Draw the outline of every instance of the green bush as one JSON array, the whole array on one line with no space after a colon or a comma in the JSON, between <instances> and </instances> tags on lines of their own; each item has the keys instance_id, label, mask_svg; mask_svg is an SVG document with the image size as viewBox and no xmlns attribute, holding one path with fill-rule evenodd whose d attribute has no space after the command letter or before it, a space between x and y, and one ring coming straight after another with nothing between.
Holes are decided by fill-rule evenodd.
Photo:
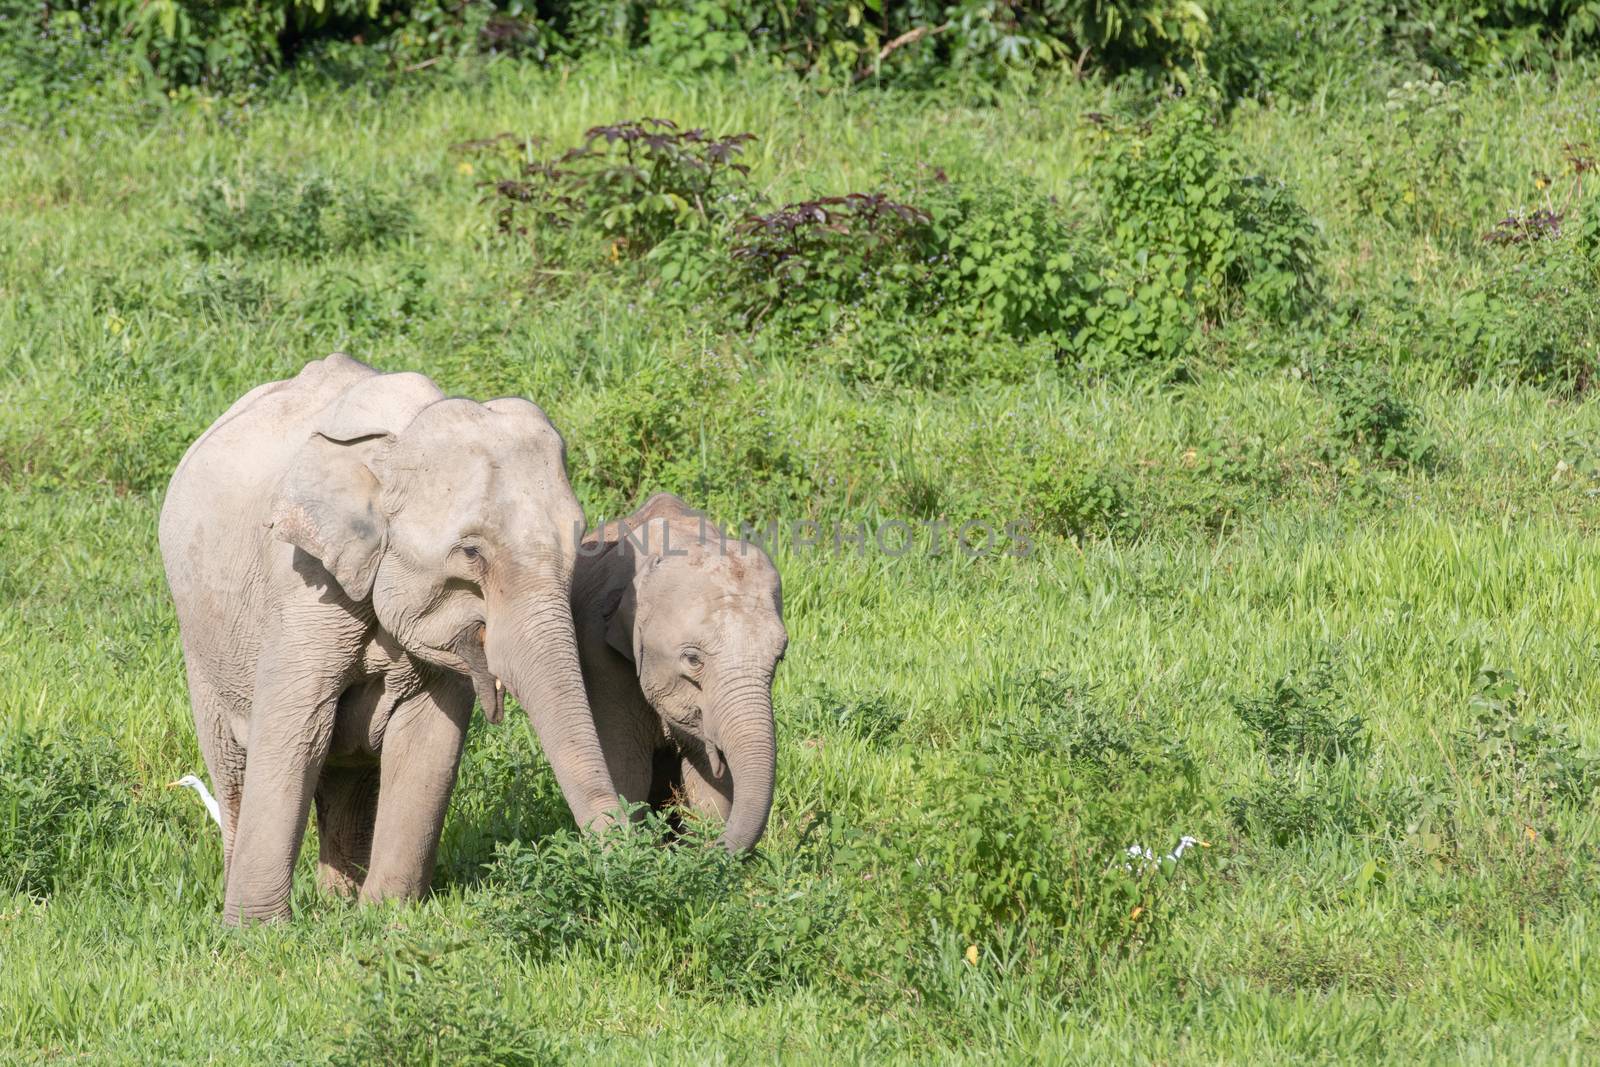
<instances>
[{"instance_id":1,"label":"green bush","mask_svg":"<svg viewBox=\"0 0 1600 1067\"><path fill-rule=\"evenodd\" d=\"M360 1004L339 1029L335 1048L327 1062L338 1067L410 1067L421 1064L473 1067L550 1067L567 1061L556 1042L529 1027L491 996L485 996L482 975L466 975L451 959L462 945L435 946L403 944L361 960L365 973Z\"/></svg>"},{"instance_id":2,"label":"green bush","mask_svg":"<svg viewBox=\"0 0 1600 1067\"><path fill-rule=\"evenodd\" d=\"M802 849L793 869L734 856L712 842L718 829L692 819L680 835L658 814L646 812L637 822L608 833L603 841L565 829L528 846L514 842L501 848L490 877L502 894L494 915L494 927L523 950L543 955L578 950L634 967L647 959L674 981L690 988L757 998L777 987L805 981L825 969L826 938L845 918L835 885L818 885L812 850Z\"/></svg>"},{"instance_id":3,"label":"green bush","mask_svg":"<svg viewBox=\"0 0 1600 1067\"><path fill-rule=\"evenodd\" d=\"M263 253L304 258L312 258L395 241L407 235L415 224L411 210L399 197L372 186L315 173L295 175L262 168L238 178L216 177L204 183L186 199L188 219L184 234L188 247L203 254Z\"/></svg>"},{"instance_id":4,"label":"green bush","mask_svg":"<svg viewBox=\"0 0 1600 1067\"><path fill-rule=\"evenodd\" d=\"M64 104L76 96L93 94L95 86L109 75L114 40L108 41L106 27L88 4L57 4L39 0L0 0L0 119L12 112L25 116L51 114L58 118Z\"/></svg>"},{"instance_id":5,"label":"green bush","mask_svg":"<svg viewBox=\"0 0 1600 1067\"><path fill-rule=\"evenodd\" d=\"M1381 463L1428 466L1439 460L1437 448L1414 406L1396 390L1386 366L1364 362L1348 362L1329 367L1319 378L1319 384L1329 395L1334 407L1332 434L1337 448L1353 447L1366 456Z\"/></svg>"},{"instance_id":6,"label":"green bush","mask_svg":"<svg viewBox=\"0 0 1600 1067\"><path fill-rule=\"evenodd\" d=\"M822 360L849 379L943 386L982 377L1015 378L1078 348L1095 281L1093 248L1071 227L1054 201L1030 189L1021 176L1000 174L977 180L950 180L940 173L925 185L911 185L904 194L860 193L793 203L774 211L746 216L736 225L730 253L705 274L706 283L743 323L790 343L796 338L822 349Z\"/></svg>"},{"instance_id":7,"label":"green bush","mask_svg":"<svg viewBox=\"0 0 1600 1067\"><path fill-rule=\"evenodd\" d=\"M104 737L82 737L17 729L0 736L0 894L22 893L39 898L80 882L106 849L129 830L130 816L129 770L119 751Z\"/></svg>"},{"instance_id":8,"label":"green bush","mask_svg":"<svg viewBox=\"0 0 1600 1067\"><path fill-rule=\"evenodd\" d=\"M1051 988L1068 990L1162 935L1186 906L1186 868L1161 865L1145 869L1126 862L1130 846L1174 839L1197 813L1198 799L1185 775L1131 760L1096 769L1049 759L1004 760L958 752L918 762L913 795L906 798L901 815L879 827L839 831L835 865L853 886L872 886L874 925L840 932L839 965L848 972L879 976L880 996L893 1001L911 988L921 998L938 999L941 964L968 944L967 962L973 966L1004 950L1013 973L1032 973Z\"/></svg>"},{"instance_id":9,"label":"green bush","mask_svg":"<svg viewBox=\"0 0 1600 1067\"><path fill-rule=\"evenodd\" d=\"M1148 351L1165 355L1181 350L1191 335L1170 320L1192 323L1218 323L1239 303L1269 318L1288 322L1314 304L1321 294L1320 235L1316 225L1283 185L1246 173L1215 127L1208 107L1193 95L1166 102L1146 126L1105 125L1092 171L1111 226L1116 257L1106 288L1120 290L1116 299L1102 298L1116 321L1156 320L1135 338Z\"/></svg>"},{"instance_id":10,"label":"green bush","mask_svg":"<svg viewBox=\"0 0 1600 1067\"><path fill-rule=\"evenodd\" d=\"M1378 219L1405 234L1448 240L1468 240L1480 214L1483 177L1473 159L1464 128L1459 85L1434 78L1410 81L1388 91L1384 106L1385 122L1364 123L1339 154L1345 168L1348 203L1360 216Z\"/></svg>"},{"instance_id":11,"label":"green bush","mask_svg":"<svg viewBox=\"0 0 1600 1067\"><path fill-rule=\"evenodd\" d=\"M630 4L647 12L636 22L653 52L675 70L695 72L728 66L744 58L765 61L829 82L885 81L923 83L948 73L969 73L990 81L1033 67L1091 65L1116 73L1145 68L1183 74L1203 52L1211 34L1203 6L1181 0L1119 0L1101 5L1078 0L1016 0L1003 4L966 0L951 4L846 0L786 0L777 4L750 0L682 0L664 5Z\"/></svg>"},{"instance_id":12,"label":"green bush","mask_svg":"<svg viewBox=\"0 0 1600 1067\"><path fill-rule=\"evenodd\" d=\"M1179 776L1192 777L1196 769L1181 747L1161 741L1146 724L1130 722L1122 711L1095 699L1095 691L1057 672L1023 671L981 689L971 702L993 718L983 723L978 748L995 759L1042 757L1086 769L1103 769L1121 764L1162 765Z\"/></svg>"},{"instance_id":13,"label":"green bush","mask_svg":"<svg viewBox=\"0 0 1600 1067\"><path fill-rule=\"evenodd\" d=\"M1251 740L1272 764L1281 767L1299 761L1330 763L1342 758L1363 759L1370 749L1364 721L1359 715L1343 713L1341 695L1335 685L1333 663L1324 658L1305 671L1292 671L1274 681L1267 696L1234 702L1233 712L1251 732Z\"/></svg>"},{"instance_id":14,"label":"green bush","mask_svg":"<svg viewBox=\"0 0 1600 1067\"><path fill-rule=\"evenodd\" d=\"M1491 253L1491 271L1484 284L1461 293L1446 311L1438 341L1445 359L1466 379L1510 380L1549 385L1567 393L1582 393L1592 386L1600 366L1600 309L1593 297L1600 284L1600 203L1593 203L1582 218L1565 220L1560 231L1547 238L1505 244Z\"/></svg>"},{"instance_id":15,"label":"green bush","mask_svg":"<svg viewBox=\"0 0 1600 1067\"><path fill-rule=\"evenodd\" d=\"M1600 787L1600 757L1583 753L1564 727L1527 714L1527 694L1512 670L1485 666L1477 673L1470 705L1475 722L1472 729L1458 737L1458 748L1468 764L1491 786L1498 802L1525 815L1552 802L1579 804L1589 802Z\"/></svg>"},{"instance_id":16,"label":"green bush","mask_svg":"<svg viewBox=\"0 0 1600 1067\"><path fill-rule=\"evenodd\" d=\"M813 483L809 468L752 379L726 356L702 353L654 361L633 371L602 392L592 415L574 428L569 462L574 484L586 497L592 515L624 515L652 492L671 491L729 520L766 518L809 499Z\"/></svg>"},{"instance_id":17,"label":"green bush","mask_svg":"<svg viewBox=\"0 0 1600 1067\"><path fill-rule=\"evenodd\" d=\"M822 733L836 733L851 737L875 747L887 747L899 732L908 717L886 697L881 695L854 697L843 696L825 687L802 704L793 720L797 727Z\"/></svg>"},{"instance_id":18,"label":"green bush","mask_svg":"<svg viewBox=\"0 0 1600 1067\"><path fill-rule=\"evenodd\" d=\"M1414 788L1375 788L1367 775L1348 769L1316 771L1303 768L1262 778L1223 803L1229 817L1237 831L1277 847L1285 847L1319 837L1403 834L1422 801Z\"/></svg>"},{"instance_id":19,"label":"green bush","mask_svg":"<svg viewBox=\"0 0 1600 1067\"><path fill-rule=\"evenodd\" d=\"M670 120L649 117L589 128L582 143L550 159L525 162L536 148L532 143L502 137L470 146L492 160L513 161L513 175L490 182L499 231L528 236L538 245L545 230L581 228L607 244L611 259L643 255L673 233L709 231L742 210L752 199L745 180L749 168L736 160L754 134L712 135L702 128L681 129Z\"/></svg>"}]
</instances>

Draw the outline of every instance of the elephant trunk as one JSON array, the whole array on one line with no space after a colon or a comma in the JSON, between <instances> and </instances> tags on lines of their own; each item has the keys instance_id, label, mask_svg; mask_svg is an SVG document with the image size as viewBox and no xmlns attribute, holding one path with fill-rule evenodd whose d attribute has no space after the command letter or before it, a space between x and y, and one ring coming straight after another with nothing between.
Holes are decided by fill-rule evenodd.
<instances>
[{"instance_id":1,"label":"elephant trunk","mask_svg":"<svg viewBox=\"0 0 1600 1067\"><path fill-rule=\"evenodd\" d=\"M524 707L579 827L600 830L615 821L618 798L596 732L581 673L567 589L559 584L539 595L515 597L509 607L489 603L486 650L491 668Z\"/></svg>"},{"instance_id":2,"label":"elephant trunk","mask_svg":"<svg viewBox=\"0 0 1600 1067\"><path fill-rule=\"evenodd\" d=\"M754 847L765 831L771 807L775 773L775 731L771 702L770 681L762 680L730 690L719 702L711 717L716 726L716 736L713 742L723 753L733 785L733 799L726 826L719 843L732 852L748 851Z\"/></svg>"}]
</instances>

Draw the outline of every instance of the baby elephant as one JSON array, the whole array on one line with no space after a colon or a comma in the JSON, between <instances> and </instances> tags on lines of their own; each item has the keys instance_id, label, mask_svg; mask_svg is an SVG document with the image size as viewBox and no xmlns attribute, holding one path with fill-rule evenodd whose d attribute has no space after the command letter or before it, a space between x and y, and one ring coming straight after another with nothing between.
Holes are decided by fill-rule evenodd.
<instances>
[{"instance_id":1,"label":"baby elephant","mask_svg":"<svg viewBox=\"0 0 1600 1067\"><path fill-rule=\"evenodd\" d=\"M573 610L582 670L601 746L616 789L627 801L661 807L676 795L698 811L727 820L721 843L733 852L753 849L767 825L774 784L775 736L770 690L775 670L787 647L779 574L761 547L732 537L671 494L657 494L631 516L588 533L580 547L573 582Z\"/></svg>"}]
</instances>

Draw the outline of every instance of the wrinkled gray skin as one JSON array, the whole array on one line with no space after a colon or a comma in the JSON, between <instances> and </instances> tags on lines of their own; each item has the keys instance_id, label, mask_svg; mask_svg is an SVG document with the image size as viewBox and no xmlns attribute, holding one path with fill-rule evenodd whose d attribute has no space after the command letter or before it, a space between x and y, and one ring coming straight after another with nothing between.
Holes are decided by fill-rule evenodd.
<instances>
[{"instance_id":1,"label":"wrinkled gray skin","mask_svg":"<svg viewBox=\"0 0 1600 1067\"><path fill-rule=\"evenodd\" d=\"M197 732L221 810L226 878L224 918L229 923L288 918L291 876L312 802L318 812L321 884L368 899L421 896L428 884L475 694L492 722L503 715L502 683L524 704L579 825L596 827L609 821L616 797L585 698L570 613L570 585L582 513L565 475L563 441L539 409L524 399L449 400L421 374L383 374L338 353L246 395L193 444L173 477L161 515L159 540L179 620Z\"/></svg>"},{"instance_id":2,"label":"wrinkled gray skin","mask_svg":"<svg viewBox=\"0 0 1600 1067\"><path fill-rule=\"evenodd\" d=\"M721 843L734 852L752 849L765 831L772 799L776 755L771 690L774 672L787 647L779 575L767 555L755 545L730 537L674 496L659 493L628 518L588 533L579 552L573 587L573 608L581 663L598 734L615 788L627 801L661 806L675 795L702 813L727 820Z\"/></svg>"}]
</instances>

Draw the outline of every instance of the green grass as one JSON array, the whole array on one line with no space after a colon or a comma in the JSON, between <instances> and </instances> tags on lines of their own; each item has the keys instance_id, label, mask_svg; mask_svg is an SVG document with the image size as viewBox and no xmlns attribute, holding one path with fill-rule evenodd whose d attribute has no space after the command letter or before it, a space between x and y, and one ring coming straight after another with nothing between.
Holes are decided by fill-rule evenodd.
<instances>
[{"instance_id":1,"label":"green grass","mask_svg":"<svg viewBox=\"0 0 1600 1067\"><path fill-rule=\"evenodd\" d=\"M749 150L756 183L777 200L870 186L883 169L921 160L972 174L1002 158L1071 211L1092 212L1085 112L1118 105L1110 90L1066 84L980 109L915 95L825 95L770 79L687 80L620 65L548 73L508 65L382 92L283 89L247 106L199 100L161 112L76 114L65 125L0 131L0 762L0 872L29 871L29 892L0 895L0 1059L19 1062L316 1062L389 1048L396 1062L495 1060L598 1062L1345 1062L1588 1062L1600 1051L1600 820L1592 793L1561 800L1474 753L1474 675L1487 664L1516 672L1522 719L1565 728L1581 754L1600 750L1598 405L1535 386L1459 379L1426 361L1396 362L1394 383L1441 449L1436 466L1387 465L1330 444L1333 404L1292 355L1305 338L1285 328L1224 331L1181 383L1130 372L1086 379L1042 362L1009 379L941 391L845 384L804 349L752 357L748 340L719 320L648 300L624 269L533 282L526 248L497 238L454 143L511 129L570 144L589 124L645 114L762 136ZM339 347L386 369L419 369L462 395L527 394L564 429L590 518L614 506L584 449L641 369L714 355L767 411L816 491L783 517L898 517L931 484L953 518L1005 511L1013 452L1038 441L1119 489L1127 516L1097 539L1040 538L1028 559L780 553L791 647L776 686L781 762L773 820L751 890L782 958L764 978L722 977L721 934L745 928L691 894L669 936L641 932L616 900L574 941L546 944L509 932L506 917L565 904L559 880L530 889L491 865L495 844L561 839L567 814L524 722L474 729L430 901L361 910L318 897L303 860L292 926L238 932L221 928L220 845L194 798L161 784L200 767L154 529L166 478L189 441L245 390ZM906 917L842 852L813 858L809 829L820 814L901 845L896 878L961 848L927 819L984 775L1045 775L1058 754L1030 755L1022 740L1087 724L1126 739L1141 768L1087 771L1061 806L1124 803L1158 852L1187 832L1211 842L1152 897L1149 931L1127 910L1093 922L1048 899L1011 927L915 928L906 969L865 966L851 948ZM1385 123L1380 92L1341 104L1242 108L1226 127L1230 143L1295 191L1325 229L1333 294L1355 300L1404 278L1433 306L1502 269L1473 240L1558 166L1563 140L1600 140L1593 69L1555 79L1499 78L1463 87L1460 122L1478 177L1435 193L1462 216L1453 234L1400 233L1351 204L1337 150ZM314 257L260 250L208 260L185 244L191 194L215 176L245 178L267 168L381 191L408 206L406 226ZM1332 714L1363 721L1364 750L1282 764L1234 709L1326 658ZM694 416L725 427L685 463L720 487L716 446L736 436L710 397ZM1174 808L1137 807L1182 776L1174 744L1189 756L1193 785ZM697 868L677 854L647 875L667 895ZM1115 867L1123 840L1047 881ZM576 846L536 854L535 865L600 862ZM1057 827L1051 804L1007 815Z\"/></svg>"}]
</instances>

